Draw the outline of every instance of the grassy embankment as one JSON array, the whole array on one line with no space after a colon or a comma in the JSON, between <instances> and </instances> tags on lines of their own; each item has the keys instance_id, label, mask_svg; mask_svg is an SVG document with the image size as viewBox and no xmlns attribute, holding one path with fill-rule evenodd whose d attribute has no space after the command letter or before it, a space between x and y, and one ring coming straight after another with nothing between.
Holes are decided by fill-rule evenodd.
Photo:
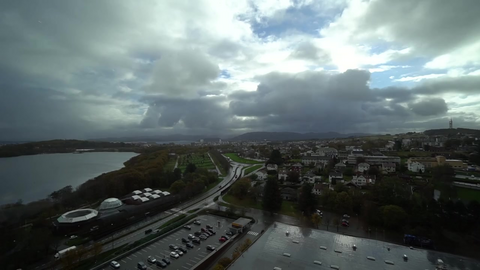
<instances>
[{"instance_id":1,"label":"grassy embankment","mask_svg":"<svg viewBox=\"0 0 480 270\"><path fill-rule=\"evenodd\" d=\"M249 164L261 164L265 162L253 160L243 158L238 156L237 154L233 153L228 153L224 155L228 157L233 160L232 161L240 163Z\"/></svg>"}]
</instances>

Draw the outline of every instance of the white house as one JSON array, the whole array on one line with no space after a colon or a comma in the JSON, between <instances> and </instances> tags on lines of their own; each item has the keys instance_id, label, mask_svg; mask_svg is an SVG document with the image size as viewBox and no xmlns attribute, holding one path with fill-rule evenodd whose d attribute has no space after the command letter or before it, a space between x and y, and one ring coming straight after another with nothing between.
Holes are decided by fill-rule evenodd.
<instances>
[{"instance_id":1,"label":"white house","mask_svg":"<svg viewBox=\"0 0 480 270\"><path fill-rule=\"evenodd\" d=\"M329 182L332 183L332 180L336 180L337 183L341 181L343 181L343 173L341 172L331 172L329 175Z\"/></svg>"},{"instance_id":2,"label":"white house","mask_svg":"<svg viewBox=\"0 0 480 270\"><path fill-rule=\"evenodd\" d=\"M266 168L268 172L269 171L277 171L278 169L278 165L276 164L268 164Z\"/></svg>"},{"instance_id":3,"label":"white house","mask_svg":"<svg viewBox=\"0 0 480 270\"><path fill-rule=\"evenodd\" d=\"M257 177L258 175L257 180L267 180L268 175L267 174L267 173L263 171L259 171L257 172L256 173Z\"/></svg>"},{"instance_id":4,"label":"white house","mask_svg":"<svg viewBox=\"0 0 480 270\"><path fill-rule=\"evenodd\" d=\"M324 148L320 148L315 152L319 155L322 156L333 157L337 155L338 151L337 149L329 147L322 147Z\"/></svg>"},{"instance_id":5,"label":"white house","mask_svg":"<svg viewBox=\"0 0 480 270\"><path fill-rule=\"evenodd\" d=\"M419 162L415 161L413 162L409 162L408 165L408 170L412 172L421 172L421 173L425 172L425 165Z\"/></svg>"},{"instance_id":6,"label":"white house","mask_svg":"<svg viewBox=\"0 0 480 270\"><path fill-rule=\"evenodd\" d=\"M351 182L358 186L364 186L368 184L375 184L375 179L377 178L373 175L374 176L364 175L354 175Z\"/></svg>"},{"instance_id":7,"label":"white house","mask_svg":"<svg viewBox=\"0 0 480 270\"><path fill-rule=\"evenodd\" d=\"M278 173L278 180L281 180L286 181L288 177L287 173L284 171L280 171L282 172Z\"/></svg>"},{"instance_id":8,"label":"white house","mask_svg":"<svg viewBox=\"0 0 480 270\"><path fill-rule=\"evenodd\" d=\"M396 169L396 164L394 163L382 163L382 172L385 174L395 173Z\"/></svg>"},{"instance_id":9,"label":"white house","mask_svg":"<svg viewBox=\"0 0 480 270\"><path fill-rule=\"evenodd\" d=\"M363 172L361 173L368 171L370 169L370 165L367 163L359 163L357 167L357 171L359 172Z\"/></svg>"}]
</instances>

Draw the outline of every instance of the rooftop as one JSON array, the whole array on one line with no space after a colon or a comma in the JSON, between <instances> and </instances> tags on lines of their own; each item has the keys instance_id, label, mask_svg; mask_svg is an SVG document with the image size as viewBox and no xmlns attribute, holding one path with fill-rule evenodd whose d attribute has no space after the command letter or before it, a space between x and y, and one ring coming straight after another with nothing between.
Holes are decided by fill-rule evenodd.
<instances>
[{"instance_id":1,"label":"rooftop","mask_svg":"<svg viewBox=\"0 0 480 270\"><path fill-rule=\"evenodd\" d=\"M278 222L275 226L271 226L228 270L259 269L273 269L277 267L284 269L300 269L304 270L331 269L332 264L342 269L371 269L375 270L386 269L434 269L438 259L442 260L449 269L479 269L480 262L472 259L430 250L415 249L411 250L407 247L375 240L359 238L318 230L287 225ZM405 253L409 257L406 262L402 258ZM351 248L354 244L358 247L356 251ZM286 236L286 231L289 231L289 236ZM389 252L386 247L390 248Z\"/></svg>"}]
</instances>

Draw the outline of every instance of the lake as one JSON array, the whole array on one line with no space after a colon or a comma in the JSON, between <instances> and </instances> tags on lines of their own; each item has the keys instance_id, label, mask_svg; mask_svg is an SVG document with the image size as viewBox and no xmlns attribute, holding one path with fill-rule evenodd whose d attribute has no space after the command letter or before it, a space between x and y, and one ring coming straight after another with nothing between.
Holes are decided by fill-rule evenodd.
<instances>
[{"instance_id":1,"label":"lake","mask_svg":"<svg viewBox=\"0 0 480 270\"><path fill-rule=\"evenodd\" d=\"M9 158L0 158L0 205L15 202L20 199L25 203L45 198L54 191L66 186L70 185L75 188L81 184L101 174L119 169L125 166L122 163L139 154L128 152L91 152L93 153L73 154L51 154L24 156Z\"/></svg>"}]
</instances>

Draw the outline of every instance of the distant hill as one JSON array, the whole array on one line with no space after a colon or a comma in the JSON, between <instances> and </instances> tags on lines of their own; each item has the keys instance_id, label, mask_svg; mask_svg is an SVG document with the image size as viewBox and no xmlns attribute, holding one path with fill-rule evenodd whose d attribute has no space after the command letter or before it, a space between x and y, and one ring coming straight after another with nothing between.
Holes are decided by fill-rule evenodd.
<instances>
[{"instance_id":1,"label":"distant hill","mask_svg":"<svg viewBox=\"0 0 480 270\"><path fill-rule=\"evenodd\" d=\"M315 133L307 133L283 132L250 132L231 138L230 141L261 141L266 140L271 141L308 140L313 139L346 138L350 137L367 136L371 134L356 133L348 134L342 134L337 132Z\"/></svg>"},{"instance_id":2,"label":"distant hill","mask_svg":"<svg viewBox=\"0 0 480 270\"><path fill-rule=\"evenodd\" d=\"M206 138L206 136L204 135L189 135L177 134L174 134L170 135L147 136L124 137L115 137L107 138L91 139L91 141L101 141L122 142L152 142L175 141L198 141L198 140ZM211 139L213 138L209 138L207 139Z\"/></svg>"},{"instance_id":3,"label":"distant hill","mask_svg":"<svg viewBox=\"0 0 480 270\"><path fill-rule=\"evenodd\" d=\"M480 136L480 130L476 129L456 128L452 129L433 129L424 131L424 134L429 136L440 135L444 136L455 135L459 133L466 134L473 134L479 136Z\"/></svg>"}]
</instances>

